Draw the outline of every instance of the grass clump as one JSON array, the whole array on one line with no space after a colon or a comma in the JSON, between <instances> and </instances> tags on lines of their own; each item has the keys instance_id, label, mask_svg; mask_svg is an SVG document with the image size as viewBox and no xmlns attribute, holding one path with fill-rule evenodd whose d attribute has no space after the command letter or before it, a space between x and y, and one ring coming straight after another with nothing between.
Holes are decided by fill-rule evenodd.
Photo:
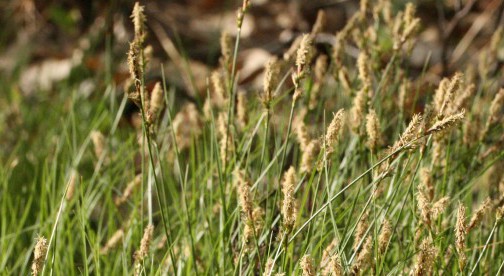
<instances>
[{"instance_id":1,"label":"grass clump","mask_svg":"<svg viewBox=\"0 0 504 276\"><path fill-rule=\"evenodd\" d=\"M220 38L221 58L206 80L207 88L194 98L180 97L161 69L162 79L148 89L149 54L147 19L143 5L135 3L131 17L134 33L126 58L130 75L124 93L111 81L104 84L105 95L86 98L74 92L50 99L52 107L41 105L29 113L29 102L17 102L21 124L33 137L12 142L10 149L2 151L0 173L0 271L17 274L106 275L121 273L139 275L295 275L442 274L500 273L504 264L502 217L504 200L502 113L504 90L497 85L503 78L502 71L485 69L502 44L502 28L485 48L485 58L479 58L480 71L471 73L463 66L431 85L424 71L413 74L407 64L422 25L412 2L403 7L388 1L362 1L359 9L339 32L330 35L324 31L329 14L320 11L311 32L299 35L287 49L264 64L263 83L260 92L240 83L238 58L242 28L252 4L244 0L237 13L235 35L223 32ZM128 125L123 115L128 104L134 105L135 116ZM70 82L60 91L74 91Z\"/></svg>"}]
</instances>

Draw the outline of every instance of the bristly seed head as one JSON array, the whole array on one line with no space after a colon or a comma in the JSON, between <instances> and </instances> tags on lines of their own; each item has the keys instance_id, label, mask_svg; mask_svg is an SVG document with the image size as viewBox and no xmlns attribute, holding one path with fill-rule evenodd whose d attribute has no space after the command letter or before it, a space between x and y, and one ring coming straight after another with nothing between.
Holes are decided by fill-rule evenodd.
<instances>
[{"instance_id":1,"label":"bristly seed head","mask_svg":"<svg viewBox=\"0 0 504 276\"><path fill-rule=\"evenodd\" d=\"M389 220L385 219L382 225L382 228L380 234L378 238L378 245L379 251L382 255L384 253L388 245L390 238L392 234L392 228L390 223Z\"/></svg>"},{"instance_id":2,"label":"bristly seed head","mask_svg":"<svg viewBox=\"0 0 504 276\"><path fill-rule=\"evenodd\" d=\"M369 213L367 212L362 215L362 216L358 223L354 233L354 240L353 247L354 251L357 251L359 245L364 237L365 234L369 225L368 222Z\"/></svg>"},{"instance_id":3,"label":"bristly seed head","mask_svg":"<svg viewBox=\"0 0 504 276\"><path fill-rule=\"evenodd\" d=\"M211 76L211 80L215 97L215 101L218 107L224 107L228 102L228 95L227 95L221 73L217 71L214 71Z\"/></svg>"},{"instance_id":4,"label":"bristly seed head","mask_svg":"<svg viewBox=\"0 0 504 276\"><path fill-rule=\"evenodd\" d=\"M301 80L305 77L309 70L309 64L312 58L313 52L313 39L311 34L304 34L302 38L301 42L297 51L296 66L296 71L292 75L292 79L295 89L293 97L293 103L302 95Z\"/></svg>"},{"instance_id":5,"label":"bristly seed head","mask_svg":"<svg viewBox=\"0 0 504 276\"><path fill-rule=\"evenodd\" d=\"M269 276L273 275L274 265L274 260L272 258L268 258L265 265L263 276Z\"/></svg>"},{"instance_id":6,"label":"bristly seed head","mask_svg":"<svg viewBox=\"0 0 504 276\"><path fill-rule=\"evenodd\" d=\"M350 118L352 130L357 134L361 134L361 126L363 122L364 118L364 114L367 108L366 108L368 100L368 92L371 87L364 85L357 93L353 100L353 104L350 113Z\"/></svg>"},{"instance_id":7,"label":"bristly seed head","mask_svg":"<svg viewBox=\"0 0 504 276\"><path fill-rule=\"evenodd\" d=\"M248 121L247 104L247 100L246 93L244 92L240 92L238 93L236 110L237 114L237 121L240 128L242 129L246 126Z\"/></svg>"},{"instance_id":8,"label":"bristly seed head","mask_svg":"<svg viewBox=\"0 0 504 276\"><path fill-rule=\"evenodd\" d=\"M341 260L339 254L334 254L336 255L331 256L329 264L326 270L326 275L338 276L342 276L344 275L344 271L342 266L341 264Z\"/></svg>"},{"instance_id":9,"label":"bristly seed head","mask_svg":"<svg viewBox=\"0 0 504 276\"><path fill-rule=\"evenodd\" d=\"M504 88L501 88L497 94L495 96L490 106L490 111L489 113L488 126L497 122L502 113L501 111L502 107L504 104Z\"/></svg>"},{"instance_id":10,"label":"bristly seed head","mask_svg":"<svg viewBox=\"0 0 504 276\"><path fill-rule=\"evenodd\" d=\"M468 224L466 232L468 232L475 228L482 220L484 215L491 207L491 200L488 196L484 201L478 208L473 215L470 220L469 224Z\"/></svg>"},{"instance_id":11,"label":"bristly seed head","mask_svg":"<svg viewBox=\"0 0 504 276\"><path fill-rule=\"evenodd\" d=\"M289 233L293 228L295 224L296 220L297 213L294 194L296 181L296 173L294 167L291 166L285 174L282 183L282 192L284 197L281 211L283 219L283 224L286 232Z\"/></svg>"},{"instance_id":12,"label":"bristly seed head","mask_svg":"<svg viewBox=\"0 0 504 276\"><path fill-rule=\"evenodd\" d=\"M163 89L160 82L157 82L152 90L150 102L150 110L153 114L157 114L159 110L160 111L164 104L164 98Z\"/></svg>"},{"instance_id":13,"label":"bristly seed head","mask_svg":"<svg viewBox=\"0 0 504 276\"><path fill-rule=\"evenodd\" d=\"M270 108L271 102L275 96L275 86L277 85L280 71L280 64L276 57L274 58L270 58L267 63L265 68L264 81L263 83L264 89L261 100L265 108L269 110Z\"/></svg>"},{"instance_id":14,"label":"bristly seed head","mask_svg":"<svg viewBox=\"0 0 504 276\"><path fill-rule=\"evenodd\" d=\"M294 125L295 127L297 139L300 145L300 148L303 153L305 152L311 140L310 136L307 129L306 125L302 120L301 118L297 118Z\"/></svg>"},{"instance_id":15,"label":"bristly seed head","mask_svg":"<svg viewBox=\"0 0 504 276\"><path fill-rule=\"evenodd\" d=\"M431 203L423 191L421 191L421 190L417 192L417 197L416 195L418 207L422 220L422 222L426 225L430 225L431 221L431 207L430 205Z\"/></svg>"},{"instance_id":16,"label":"bristly seed head","mask_svg":"<svg viewBox=\"0 0 504 276\"><path fill-rule=\"evenodd\" d=\"M238 193L239 203L243 213L247 219L252 220L252 196L250 192L250 182L246 178L244 170L237 169L235 172L235 184Z\"/></svg>"},{"instance_id":17,"label":"bristly seed head","mask_svg":"<svg viewBox=\"0 0 504 276\"><path fill-rule=\"evenodd\" d=\"M297 51L296 65L298 74L306 73L308 68L308 65L310 61L313 54L313 39L311 35L309 34L304 34L301 41L300 45Z\"/></svg>"},{"instance_id":18,"label":"bristly seed head","mask_svg":"<svg viewBox=\"0 0 504 276\"><path fill-rule=\"evenodd\" d=\"M221 33L220 42L221 52L222 58L221 63L222 61L222 65L225 69L229 69L229 65L230 66L233 53L233 42L231 37L227 32L223 32Z\"/></svg>"},{"instance_id":19,"label":"bristly seed head","mask_svg":"<svg viewBox=\"0 0 504 276\"><path fill-rule=\"evenodd\" d=\"M376 112L372 108L366 116L366 130L368 138L368 140L367 144L372 153L373 152L374 152L381 140L381 132L380 123L377 116Z\"/></svg>"},{"instance_id":20,"label":"bristly seed head","mask_svg":"<svg viewBox=\"0 0 504 276\"><path fill-rule=\"evenodd\" d=\"M32 265L32 275L39 275L42 271L44 265L46 253L47 253L47 240L42 236L38 236L36 244L34 250L34 259Z\"/></svg>"},{"instance_id":21,"label":"bristly seed head","mask_svg":"<svg viewBox=\"0 0 504 276\"><path fill-rule=\"evenodd\" d=\"M148 255L150 246L153 236L154 227L151 223L144 229L144 234L142 238L140 246L140 250L137 252L136 257L142 260Z\"/></svg>"},{"instance_id":22,"label":"bristly seed head","mask_svg":"<svg viewBox=\"0 0 504 276\"><path fill-rule=\"evenodd\" d=\"M133 11L131 17L134 25L135 37L135 41L137 41L142 44L145 38L145 22L146 20L144 12L144 6L141 6L137 1L134 6Z\"/></svg>"},{"instance_id":23,"label":"bristly seed head","mask_svg":"<svg viewBox=\"0 0 504 276\"><path fill-rule=\"evenodd\" d=\"M345 113L344 109L340 109L335 113L331 122L327 129L327 131L325 136L325 140L326 152L330 153L335 150L334 149L334 144L337 142L339 135L344 123L344 119Z\"/></svg>"},{"instance_id":24,"label":"bristly seed head","mask_svg":"<svg viewBox=\"0 0 504 276\"><path fill-rule=\"evenodd\" d=\"M450 198L451 197L446 196L433 203L431 209L431 218L432 220L436 220L445 210L449 202Z\"/></svg>"},{"instance_id":25,"label":"bristly seed head","mask_svg":"<svg viewBox=\"0 0 504 276\"><path fill-rule=\"evenodd\" d=\"M313 263L313 259L308 255L304 255L300 261L300 266L302 270L302 275L305 276L315 276L315 269Z\"/></svg>"},{"instance_id":26,"label":"bristly seed head","mask_svg":"<svg viewBox=\"0 0 504 276\"><path fill-rule=\"evenodd\" d=\"M413 273L413 275L417 276L430 275L431 273L433 263L437 254L437 251L432 242L431 238L425 238L420 245L420 251L417 256Z\"/></svg>"},{"instance_id":27,"label":"bristly seed head","mask_svg":"<svg viewBox=\"0 0 504 276\"><path fill-rule=\"evenodd\" d=\"M366 86L370 88L372 84L371 75L371 71L369 67L370 63L370 59L368 55L364 52L362 51L359 56L357 61L359 76L359 78L364 86Z\"/></svg>"},{"instance_id":28,"label":"bristly seed head","mask_svg":"<svg viewBox=\"0 0 504 276\"><path fill-rule=\"evenodd\" d=\"M95 155L97 158L101 158L102 155L105 149L105 138L103 134L99 131L94 130L94 131L91 132L90 137L92 141L94 147Z\"/></svg>"},{"instance_id":29,"label":"bristly seed head","mask_svg":"<svg viewBox=\"0 0 504 276\"><path fill-rule=\"evenodd\" d=\"M311 140L308 144L303 152L301 160L301 166L300 171L303 172L310 172L313 168L316 162L316 159L318 155L320 150L320 146L318 140Z\"/></svg>"},{"instance_id":30,"label":"bristly seed head","mask_svg":"<svg viewBox=\"0 0 504 276\"><path fill-rule=\"evenodd\" d=\"M371 259L373 251L372 252L373 241L372 243L373 239L370 235L366 240L363 246L361 251L357 254L357 257L355 262L352 267L352 271L353 275L359 274L359 273L364 271L366 269L371 265Z\"/></svg>"},{"instance_id":31,"label":"bristly seed head","mask_svg":"<svg viewBox=\"0 0 504 276\"><path fill-rule=\"evenodd\" d=\"M129 46L128 59L129 70L131 78L135 81L139 81L141 77L142 73L142 67L140 63L140 52L138 42L132 41Z\"/></svg>"},{"instance_id":32,"label":"bristly seed head","mask_svg":"<svg viewBox=\"0 0 504 276\"><path fill-rule=\"evenodd\" d=\"M464 206L459 201L459 206L457 212L457 219L455 229L456 244L455 245L457 251L459 255L459 267L462 272L464 268L466 263L465 248L465 241L467 233L467 227L465 221L465 214L466 210Z\"/></svg>"},{"instance_id":33,"label":"bristly seed head","mask_svg":"<svg viewBox=\"0 0 504 276\"><path fill-rule=\"evenodd\" d=\"M463 110L458 113L454 114L436 122L427 130L425 134L428 135L430 134L439 132L450 128L458 124L464 119L465 115L465 110Z\"/></svg>"},{"instance_id":34,"label":"bristly seed head","mask_svg":"<svg viewBox=\"0 0 504 276\"><path fill-rule=\"evenodd\" d=\"M415 148L416 144L412 142L419 137L419 132L420 126L422 122L422 116L419 114L414 114L408 126L405 130L400 137L398 141L397 140L391 150L392 152L397 150L402 147L407 146L411 148Z\"/></svg>"}]
</instances>

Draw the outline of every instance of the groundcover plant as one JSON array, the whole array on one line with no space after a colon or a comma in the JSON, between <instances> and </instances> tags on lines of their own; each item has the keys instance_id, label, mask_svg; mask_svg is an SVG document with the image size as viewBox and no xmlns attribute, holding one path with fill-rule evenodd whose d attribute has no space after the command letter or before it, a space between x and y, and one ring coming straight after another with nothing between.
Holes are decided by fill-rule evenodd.
<instances>
[{"instance_id":1,"label":"groundcover plant","mask_svg":"<svg viewBox=\"0 0 504 276\"><path fill-rule=\"evenodd\" d=\"M249 54L244 37L250 35L251 22L262 9L273 9L262 15L283 23L302 19L277 16L278 8L301 5L303 1L244 1L239 3L225 2L237 9L220 32L214 34L216 60L207 64L193 60L188 52L193 45L182 42L177 34L185 30L168 31L148 3L125 3L128 15L116 18L108 9L110 21L125 23L104 31L110 22L99 21L74 51L66 74L48 74L40 64L38 71L21 61L12 74L1 78L0 143L0 273L7 275L367 275L501 275L504 264L503 223L504 210L503 110L504 102L504 1L407 1L364 0L321 4L311 23L281 35L289 37L280 49ZM416 5L439 16L441 28L434 40ZM348 4L355 8L337 31L332 31L336 13L328 7ZM104 49L97 65L89 65L96 39ZM51 9L52 16L62 21L74 18L60 9ZM29 81L29 71L37 78L48 78L49 86ZM441 45L425 46L431 40L441 41ZM268 49L266 40L254 45ZM129 41L119 48L119 37Z\"/></svg>"}]
</instances>

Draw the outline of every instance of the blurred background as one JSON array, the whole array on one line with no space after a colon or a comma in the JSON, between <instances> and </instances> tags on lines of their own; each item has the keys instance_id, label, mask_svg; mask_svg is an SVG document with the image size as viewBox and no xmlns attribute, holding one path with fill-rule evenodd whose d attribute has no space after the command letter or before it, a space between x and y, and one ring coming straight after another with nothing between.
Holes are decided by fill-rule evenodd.
<instances>
[{"instance_id":1,"label":"blurred background","mask_svg":"<svg viewBox=\"0 0 504 276\"><path fill-rule=\"evenodd\" d=\"M12 147L18 139L28 136L19 126L22 119L16 104L22 98L35 108L63 91L76 90L82 97L100 97L111 82L118 97L122 95L124 83L129 77L126 62L126 53L133 34L130 15L134 2L122 0L102 1L67 1L4 0L1 5L0 56L0 106L3 110L0 131L5 135L1 143L4 149ZM236 34L236 11L242 1L216 0L181 0L159 1L141 1L146 7L148 33L147 42L152 48L151 60L147 74L152 81L160 79L161 67L165 70L168 84L177 88L177 96L197 101L206 92L206 81L211 72L219 63L221 33ZM436 86L442 76L447 76L467 65L477 68L481 49L488 47L492 35L497 27L504 24L504 0L426 0L417 2L417 13L422 19L420 34L410 54L405 61L412 74L422 75L422 79L416 80L418 86ZM331 55L331 45L336 34L359 8L359 0L312 0L308 1L252 0L252 6L244 21L238 61L240 85L252 91L261 89L264 65L271 56L281 56L291 45L296 37L311 30L319 10L326 11L327 19L324 31L315 38L317 47ZM494 71L503 70L504 50L500 48L490 70ZM393 13L403 8L408 1L391 1ZM358 49L350 46L346 50L350 56L358 56ZM194 83L190 86L183 83L188 74ZM381 59L386 62L390 57L385 54ZM66 90L56 89L63 84ZM9 155L7 149L2 156Z\"/></svg>"}]
</instances>

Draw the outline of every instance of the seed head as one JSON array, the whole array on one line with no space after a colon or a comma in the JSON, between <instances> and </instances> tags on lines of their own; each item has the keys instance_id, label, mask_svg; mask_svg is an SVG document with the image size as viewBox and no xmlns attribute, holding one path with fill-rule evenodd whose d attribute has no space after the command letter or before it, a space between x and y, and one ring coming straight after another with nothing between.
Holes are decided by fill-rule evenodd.
<instances>
[{"instance_id":1,"label":"seed head","mask_svg":"<svg viewBox=\"0 0 504 276\"><path fill-rule=\"evenodd\" d=\"M150 61L152 60L153 54L153 47L151 45L147 45L143 50L143 62L145 65L145 66L149 65Z\"/></svg>"},{"instance_id":2,"label":"seed head","mask_svg":"<svg viewBox=\"0 0 504 276\"><path fill-rule=\"evenodd\" d=\"M372 152L374 152L381 140L381 136L380 123L376 113L372 108L366 116L366 130L368 138L368 140L367 144L369 148Z\"/></svg>"},{"instance_id":3,"label":"seed head","mask_svg":"<svg viewBox=\"0 0 504 276\"><path fill-rule=\"evenodd\" d=\"M392 228L390 222L386 219L385 219L382 225L382 228L380 234L378 238L378 248L380 253L383 254L385 251L388 245L390 238L392 234Z\"/></svg>"},{"instance_id":4,"label":"seed head","mask_svg":"<svg viewBox=\"0 0 504 276\"><path fill-rule=\"evenodd\" d=\"M434 106L439 115L441 111L444 103L445 103L445 99L447 94L447 88L451 81L447 78L443 78L439 84L438 87L435 92L433 100L434 100Z\"/></svg>"},{"instance_id":5,"label":"seed head","mask_svg":"<svg viewBox=\"0 0 504 276\"><path fill-rule=\"evenodd\" d=\"M176 141L178 149L181 150L185 149L191 146L194 138L199 136L202 131L202 122L198 111L196 107L192 102L188 104L184 105L181 109L176 115L172 123Z\"/></svg>"},{"instance_id":6,"label":"seed head","mask_svg":"<svg viewBox=\"0 0 504 276\"><path fill-rule=\"evenodd\" d=\"M399 88L398 106L401 111L403 111L405 107L407 101L406 101L409 95L412 85L411 81L404 79Z\"/></svg>"},{"instance_id":7,"label":"seed head","mask_svg":"<svg viewBox=\"0 0 504 276\"><path fill-rule=\"evenodd\" d=\"M141 80L143 73L143 68L140 61L140 51L139 45L137 41L130 42L130 47L128 53L128 61L130 76L134 83L136 89L134 93L129 93L128 97L134 101L137 105L141 106L140 97L140 90Z\"/></svg>"},{"instance_id":8,"label":"seed head","mask_svg":"<svg viewBox=\"0 0 504 276\"><path fill-rule=\"evenodd\" d=\"M239 202L242 212L245 216L247 218L251 221L252 219L252 210L253 212L252 205L253 207L252 200L252 196L250 192L250 182L246 179L244 170L235 170L235 185L237 189L238 196Z\"/></svg>"},{"instance_id":9,"label":"seed head","mask_svg":"<svg viewBox=\"0 0 504 276\"><path fill-rule=\"evenodd\" d=\"M295 89L293 97L294 102L302 95L301 80L305 77L309 70L309 64L311 60L313 53L313 37L309 34L305 34L302 38L300 45L297 51L296 66L296 71L292 75L292 79Z\"/></svg>"},{"instance_id":10,"label":"seed head","mask_svg":"<svg viewBox=\"0 0 504 276\"><path fill-rule=\"evenodd\" d=\"M341 260L338 254L334 254L330 259L330 261L325 271L325 275L339 276L343 276L344 274L343 268L341 264Z\"/></svg>"},{"instance_id":11,"label":"seed head","mask_svg":"<svg viewBox=\"0 0 504 276\"><path fill-rule=\"evenodd\" d=\"M504 88L501 88L497 94L495 96L490 106L489 118L487 124L487 125L491 125L497 122L502 113L501 111L504 104Z\"/></svg>"},{"instance_id":12,"label":"seed head","mask_svg":"<svg viewBox=\"0 0 504 276\"><path fill-rule=\"evenodd\" d=\"M502 26L500 26L494 33L491 38L490 44L489 47L489 51L493 57L494 56L496 55L499 48L499 44L502 39L504 36L504 27Z\"/></svg>"},{"instance_id":13,"label":"seed head","mask_svg":"<svg viewBox=\"0 0 504 276\"><path fill-rule=\"evenodd\" d=\"M496 219L498 222L501 221L504 216L504 207L499 207L498 209L497 207L496 214Z\"/></svg>"},{"instance_id":14,"label":"seed head","mask_svg":"<svg viewBox=\"0 0 504 276\"><path fill-rule=\"evenodd\" d=\"M372 242L372 237L368 237L365 242L363 246L361 251L357 254L357 257L355 262L352 267L352 270L353 274L358 274L366 269L371 265L372 247L373 243Z\"/></svg>"},{"instance_id":15,"label":"seed head","mask_svg":"<svg viewBox=\"0 0 504 276\"><path fill-rule=\"evenodd\" d=\"M439 132L445 130L449 129L457 125L464 119L465 115L465 110L460 111L460 112L447 117L441 120L439 120L430 127L426 132L427 135Z\"/></svg>"},{"instance_id":16,"label":"seed head","mask_svg":"<svg viewBox=\"0 0 504 276\"><path fill-rule=\"evenodd\" d=\"M423 191L418 191L417 196L418 209L419 209L422 220L424 224L429 225L430 225L431 220L431 216L430 218L431 213L430 202L427 197Z\"/></svg>"},{"instance_id":17,"label":"seed head","mask_svg":"<svg viewBox=\"0 0 504 276\"><path fill-rule=\"evenodd\" d=\"M297 50L299 47L303 38L303 36L297 36L287 51L284 53L283 58L285 61L289 61L293 58L297 51Z\"/></svg>"},{"instance_id":18,"label":"seed head","mask_svg":"<svg viewBox=\"0 0 504 276\"><path fill-rule=\"evenodd\" d=\"M125 202L131 197L135 188L140 186L142 182L142 175L140 174L138 174L132 181L128 183L121 196L115 199L115 205L118 206L122 205Z\"/></svg>"},{"instance_id":19,"label":"seed head","mask_svg":"<svg viewBox=\"0 0 504 276\"><path fill-rule=\"evenodd\" d=\"M248 121L247 108L247 98L245 93L244 92L240 92L239 94L238 92L236 112L237 112L237 120L238 124L242 129L246 126Z\"/></svg>"},{"instance_id":20,"label":"seed head","mask_svg":"<svg viewBox=\"0 0 504 276\"><path fill-rule=\"evenodd\" d=\"M336 34L336 37L332 53L332 57L335 64L335 70L340 70L343 66L343 60L345 52L345 41L347 34L347 33L342 30Z\"/></svg>"},{"instance_id":21,"label":"seed head","mask_svg":"<svg viewBox=\"0 0 504 276\"><path fill-rule=\"evenodd\" d=\"M426 167L422 167L420 170L420 178L421 188L428 196L428 201L432 201L434 197L434 188L431 170Z\"/></svg>"},{"instance_id":22,"label":"seed head","mask_svg":"<svg viewBox=\"0 0 504 276\"><path fill-rule=\"evenodd\" d=\"M364 86L371 87L372 83L371 76L371 71L369 67L370 61L369 57L365 52L361 52L358 58L357 63L358 67L359 77Z\"/></svg>"},{"instance_id":23,"label":"seed head","mask_svg":"<svg viewBox=\"0 0 504 276\"><path fill-rule=\"evenodd\" d=\"M296 182L295 169L291 166L288 171L284 174L284 178L282 182L282 192L284 197L281 211L283 219L283 224L287 232L291 232L296 220L297 211L295 204L294 191Z\"/></svg>"},{"instance_id":24,"label":"seed head","mask_svg":"<svg viewBox=\"0 0 504 276\"><path fill-rule=\"evenodd\" d=\"M124 233L123 229L120 229L116 231L112 236L100 250L100 254L104 255L108 254L109 251L117 246L120 241L122 241L123 237L124 237Z\"/></svg>"},{"instance_id":25,"label":"seed head","mask_svg":"<svg viewBox=\"0 0 504 276\"><path fill-rule=\"evenodd\" d=\"M274 95L276 84L277 86L280 70L280 64L276 57L270 59L267 64L265 69L264 82L264 91L261 100L266 109L270 108L271 101L272 101L275 95Z\"/></svg>"},{"instance_id":26,"label":"seed head","mask_svg":"<svg viewBox=\"0 0 504 276\"><path fill-rule=\"evenodd\" d=\"M300 148L303 153L305 152L311 140L310 136L307 130L306 125L302 120L298 119L297 121L296 119L296 133L297 139L300 145Z\"/></svg>"},{"instance_id":27,"label":"seed head","mask_svg":"<svg viewBox=\"0 0 504 276\"><path fill-rule=\"evenodd\" d=\"M457 72L452 78L448 84L447 84L445 93L443 105L442 105L440 110L438 116L443 116L447 113L445 112L450 109L450 106L452 106L455 95L458 94L458 93L462 86L464 77L463 73L459 72Z\"/></svg>"},{"instance_id":28,"label":"seed head","mask_svg":"<svg viewBox=\"0 0 504 276\"><path fill-rule=\"evenodd\" d=\"M326 14L324 10L320 9L319 11L318 9L317 17L312 29L311 34L314 35L318 34L322 32L326 24Z\"/></svg>"},{"instance_id":29,"label":"seed head","mask_svg":"<svg viewBox=\"0 0 504 276\"><path fill-rule=\"evenodd\" d=\"M367 212L362 215L362 216L358 223L354 233L354 241L353 248L356 252L362 240L363 239L368 227L369 227L368 221L369 213Z\"/></svg>"},{"instance_id":30,"label":"seed head","mask_svg":"<svg viewBox=\"0 0 504 276\"><path fill-rule=\"evenodd\" d=\"M346 68L347 67L342 66L338 72L338 79L341 85L344 89L344 91L351 91L351 87L350 80L348 76L348 72Z\"/></svg>"},{"instance_id":31,"label":"seed head","mask_svg":"<svg viewBox=\"0 0 504 276\"><path fill-rule=\"evenodd\" d=\"M457 220L455 230L456 244L456 249L459 255L459 266L461 271L463 271L466 262L465 249L465 241L467 233L466 228L467 230L467 227L465 221L465 207L459 201L459 206L457 212Z\"/></svg>"},{"instance_id":32,"label":"seed head","mask_svg":"<svg viewBox=\"0 0 504 276\"><path fill-rule=\"evenodd\" d=\"M90 137L92 141L94 147L95 155L97 158L101 158L105 148L105 138L101 132L95 130L91 132Z\"/></svg>"},{"instance_id":33,"label":"seed head","mask_svg":"<svg viewBox=\"0 0 504 276\"><path fill-rule=\"evenodd\" d=\"M369 9L369 4L370 6L369 0L361 0L360 3L360 10L359 8L360 16L364 19Z\"/></svg>"},{"instance_id":34,"label":"seed head","mask_svg":"<svg viewBox=\"0 0 504 276\"><path fill-rule=\"evenodd\" d=\"M274 260L272 258L268 258L266 262L264 271L263 276L269 276L273 275L274 265Z\"/></svg>"},{"instance_id":35,"label":"seed head","mask_svg":"<svg viewBox=\"0 0 504 276\"><path fill-rule=\"evenodd\" d=\"M150 110L153 114L157 114L164 104L164 100L163 89L160 82L157 82L154 87L151 94L150 105Z\"/></svg>"},{"instance_id":36,"label":"seed head","mask_svg":"<svg viewBox=\"0 0 504 276\"><path fill-rule=\"evenodd\" d=\"M231 36L226 32L222 32L221 35L220 39L220 43L222 59L222 65L224 68L228 68L231 62L231 60L233 52L233 44Z\"/></svg>"},{"instance_id":37,"label":"seed head","mask_svg":"<svg viewBox=\"0 0 504 276\"><path fill-rule=\"evenodd\" d=\"M425 238L422 242L420 246L420 251L417 257L413 275L417 276L430 275L431 273L433 263L437 254L437 251L432 243L432 240L429 238Z\"/></svg>"},{"instance_id":38,"label":"seed head","mask_svg":"<svg viewBox=\"0 0 504 276\"><path fill-rule=\"evenodd\" d=\"M142 262L144 258L148 256L151 242L153 237L154 225L150 224L144 229L144 233L140 244L140 249L136 252L135 257L138 262Z\"/></svg>"},{"instance_id":39,"label":"seed head","mask_svg":"<svg viewBox=\"0 0 504 276\"><path fill-rule=\"evenodd\" d=\"M313 39L311 35L309 34L304 34L301 41L300 45L297 51L296 65L298 74L306 73L308 68L307 67L310 61L313 54Z\"/></svg>"},{"instance_id":40,"label":"seed head","mask_svg":"<svg viewBox=\"0 0 504 276\"><path fill-rule=\"evenodd\" d=\"M221 107L225 106L227 102L228 96L225 91L223 80L221 75L218 71L214 71L211 76L211 81L214 89L214 93L216 97L215 101L219 107Z\"/></svg>"},{"instance_id":41,"label":"seed head","mask_svg":"<svg viewBox=\"0 0 504 276\"><path fill-rule=\"evenodd\" d=\"M66 200L69 201L73 198L75 191L78 176L78 172L74 169L72 169L69 176L67 192L66 193Z\"/></svg>"},{"instance_id":42,"label":"seed head","mask_svg":"<svg viewBox=\"0 0 504 276\"><path fill-rule=\"evenodd\" d=\"M142 107L141 96L141 88L142 90L141 80L143 73L143 69L140 63L140 57L138 48L135 46L136 42L132 42L130 45L130 49L128 53L128 62L131 81L134 85L135 89L134 91L129 90L125 90L129 99L133 101L138 107Z\"/></svg>"},{"instance_id":43,"label":"seed head","mask_svg":"<svg viewBox=\"0 0 504 276\"><path fill-rule=\"evenodd\" d=\"M315 74L315 78L316 82L322 82L327 71L328 65L328 57L325 55L320 55L316 60L315 64L315 68L314 72Z\"/></svg>"},{"instance_id":44,"label":"seed head","mask_svg":"<svg viewBox=\"0 0 504 276\"><path fill-rule=\"evenodd\" d=\"M405 13L400 12L396 17L393 28L393 32L395 37L393 49L398 50L411 38L418 28L420 24L420 18L415 18L415 14L416 10L414 5L410 3L406 7Z\"/></svg>"},{"instance_id":45,"label":"seed head","mask_svg":"<svg viewBox=\"0 0 504 276\"><path fill-rule=\"evenodd\" d=\"M256 233L260 233L264 226L264 217L265 213L262 207L255 207L252 213L252 217L254 228Z\"/></svg>"},{"instance_id":46,"label":"seed head","mask_svg":"<svg viewBox=\"0 0 504 276\"><path fill-rule=\"evenodd\" d=\"M303 172L310 172L313 168L316 162L316 159L320 150L320 146L318 141L316 140L311 140L308 144L303 152L301 162L301 166L300 171Z\"/></svg>"},{"instance_id":47,"label":"seed head","mask_svg":"<svg viewBox=\"0 0 504 276\"><path fill-rule=\"evenodd\" d=\"M473 84L471 84L464 88L464 89L454 100L453 104L449 106L449 108L447 111L448 114L452 114L466 107L467 104L474 94L476 86Z\"/></svg>"},{"instance_id":48,"label":"seed head","mask_svg":"<svg viewBox=\"0 0 504 276\"><path fill-rule=\"evenodd\" d=\"M135 40L141 43L143 43L143 42L145 38L145 24L146 18L144 12L144 6L142 6L137 2L136 2L133 9L131 17L134 25L135 36Z\"/></svg>"},{"instance_id":49,"label":"seed head","mask_svg":"<svg viewBox=\"0 0 504 276\"><path fill-rule=\"evenodd\" d=\"M475 144L478 140L483 132L483 131L480 130L484 128L482 125L480 117L478 116L473 115L473 118L465 120L464 122L463 129L463 144L466 145L471 146Z\"/></svg>"},{"instance_id":50,"label":"seed head","mask_svg":"<svg viewBox=\"0 0 504 276\"><path fill-rule=\"evenodd\" d=\"M333 253L332 253L337 247L339 243L339 240L336 238L334 238L331 242L323 251L321 262L320 266L323 267L330 268L326 266L330 262L330 258Z\"/></svg>"},{"instance_id":51,"label":"seed head","mask_svg":"<svg viewBox=\"0 0 504 276\"><path fill-rule=\"evenodd\" d=\"M433 204L432 203L431 212L431 218L432 220L436 220L445 210L449 202L450 198L450 197L447 196L440 199Z\"/></svg>"},{"instance_id":52,"label":"seed head","mask_svg":"<svg viewBox=\"0 0 504 276\"><path fill-rule=\"evenodd\" d=\"M34 250L34 257L32 265L32 275L39 275L42 271L44 264L45 258L47 251L47 240L42 236L38 236L36 244Z\"/></svg>"},{"instance_id":53,"label":"seed head","mask_svg":"<svg viewBox=\"0 0 504 276\"><path fill-rule=\"evenodd\" d=\"M358 134L360 133L360 129L364 119L364 112L365 114L368 98L368 92L370 88L369 86L364 85L357 93L353 100L353 105L350 111L351 117L352 130L356 133Z\"/></svg>"},{"instance_id":54,"label":"seed head","mask_svg":"<svg viewBox=\"0 0 504 276\"><path fill-rule=\"evenodd\" d=\"M315 276L315 269L313 263L313 259L308 255L306 255L302 257L300 261L300 266L302 270L302 275L305 276Z\"/></svg>"},{"instance_id":55,"label":"seed head","mask_svg":"<svg viewBox=\"0 0 504 276\"><path fill-rule=\"evenodd\" d=\"M330 153L334 150L333 145L338 141L339 135L343 126L345 113L344 109L340 109L339 111L335 113L331 122L327 129L327 131L325 137L325 144L327 148L325 152Z\"/></svg>"},{"instance_id":56,"label":"seed head","mask_svg":"<svg viewBox=\"0 0 504 276\"><path fill-rule=\"evenodd\" d=\"M470 231L478 225L482 220L485 213L490 210L491 206L491 200L488 196L488 198L486 198L484 202L480 205L471 218L468 226L466 232Z\"/></svg>"},{"instance_id":57,"label":"seed head","mask_svg":"<svg viewBox=\"0 0 504 276\"><path fill-rule=\"evenodd\" d=\"M415 143L411 144L419 135L419 131L422 121L422 116L419 114L415 114L407 127L400 137L398 141L395 142L393 148L392 146L391 152L393 152L404 146L410 144L409 147L411 148L415 148L416 144Z\"/></svg>"},{"instance_id":58,"label":"seed head","mask_svg":"<svg viewBox=\"0 0 504 276\"><path fill-rule=\"evenodd\" d=\"M228 115L225 111L221 111L218 118L217 125L217 129L219 133L220 137L219 143L220 145L220 152L222 163L224 168L227 163L228 159L230 159L231 155L234 151L233 147L234 143L233 137L234 136L230 135L231 130L230 128L228 132ZM230 123L229 128L233 127Z\"/></svg>"}]
</instances>

